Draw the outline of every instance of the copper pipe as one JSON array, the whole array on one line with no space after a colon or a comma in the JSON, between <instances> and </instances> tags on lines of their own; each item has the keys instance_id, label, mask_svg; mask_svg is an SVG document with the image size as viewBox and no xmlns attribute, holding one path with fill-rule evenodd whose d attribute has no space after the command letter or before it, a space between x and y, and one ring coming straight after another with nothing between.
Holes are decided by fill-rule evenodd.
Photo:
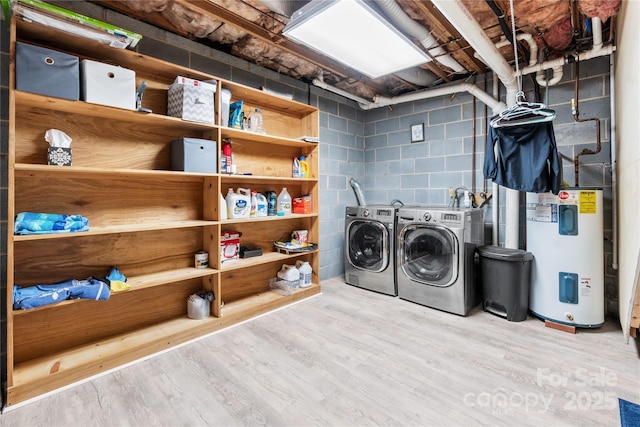
<instances>
[{"instance_id":1,"label":"copper pipe","mask_svg":"<svg viewBox=\"0 0 640 427\"><path fill-rule=\"evenodd\" d=\"M579 58L576 63L575 97L572 101L572 113L573 113L575 122L579 122L596 121L596 147L595 151L587 148L583 149L580 153L576 154L574 160L575 187L579 187L579 157L582 155L590 155L599 153L601 149L600 119L596 118L580 119L579 116L579 109L578 105L579 101L578 97L579 91Z\"/></svg>"}]
</instances>

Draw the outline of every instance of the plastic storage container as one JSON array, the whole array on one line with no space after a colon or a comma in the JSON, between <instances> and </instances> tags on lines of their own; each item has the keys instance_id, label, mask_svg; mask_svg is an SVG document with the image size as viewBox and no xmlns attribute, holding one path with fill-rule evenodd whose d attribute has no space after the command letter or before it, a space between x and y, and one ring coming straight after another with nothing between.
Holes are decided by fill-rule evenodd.
<instances>
[{"instance_id":1,"label":"plastic storage container","mask_svg":"<svg viewBox=\"0 0 640 427\"><path fill-rule=\"evenodd\" d=\"M226 197L227 213L227 217L230 219L245 218L249 218L251 205L251 195L249 189L239 188L235 193L231 187Z\"/></svg>"},{"instance_id":2,"label":"plastic storage container","mask_svg":"<svg viewBox=\"0 0 640 427\"><path fill-rule=\"evenodd\" d=\"M228 127L229 123L229 115L231 96L231 91L227 89L221 89L221 125L227 127Z\"/></svg>"},{"instance_id":3,"label":"plastic storage container","mask_svg":"<svg viewBox=\"0 0 640 427\"><path fill-rule=\"evenodd\" d=\"M283 188L281 192L277 198L277 215L290 215L292 212L292 200L286 188Z\"/></svg>"},{"instance_id":4,"label":"plastic storage container","mask_svg":"<svg viewBox=\"0 0 640 427\"><path fill-rule=\"evenodd\" d=\"M299 285L302 289L308 287L312 285L312 268L308 262L299 259L296 263L296 267L299 272Z\"/></svg>"},{"instance_id":5,"label":"plastic storage container","mask_svg":"<svg viewBox=\"0 0 640 427\"><path fill-rule=\"evenodd\" d=\"M533 256L530 252L518 249L512 249L489 245L476 248L480 258L479 267L483 293L483 310L507 319L509 321L522 321L527 318L529 298L531 263Z\"/></svg>"},{"instance_id":6,"label":"plastic storage container","mask_svg":"<svg viewBox=\"0 0 640 427\"><path fill-rule=\"evenodd\" d=\"M264 123L264 119L262 114L259 108L255 108L255 110L249 115L248 120L248 130L252 132L260 133L265 134Z\"/></svg>"},{"instance_id":7,"label":"plastic storage container","mask_svg":"<svg viewBox=\"0 0 640 427\"><path fill-rule=\"evenodd\" d=\"M299 163L300 167L299 172L299 177L302 178L308 178L309 176L309 166L305 156L300 156L299 159Z\"/></svg>"}]
</instances>

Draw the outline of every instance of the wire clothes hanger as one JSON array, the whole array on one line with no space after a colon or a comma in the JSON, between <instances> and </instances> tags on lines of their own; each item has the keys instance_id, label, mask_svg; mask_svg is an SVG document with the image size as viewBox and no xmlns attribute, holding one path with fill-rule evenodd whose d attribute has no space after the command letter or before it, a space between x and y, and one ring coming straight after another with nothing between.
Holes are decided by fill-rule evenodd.
<instances>
[{"instance_id":1,"label":"wire clothes hanger","mask_svg":"<svg viewBox=\"0 0 640 427\"><path fill-rule=\"evenodd\" d=\"M490 126L494 128L508 127L539 123L552 121L556 116L555 110L549 109L544 103L533 103L527 102L522 88L522 81L519 70L517 44L513 0L510 1L514 54L515 60L516 72L519 90L516 94L516 103L498 114L491 119Z\"/></svg>"}]
</instances>

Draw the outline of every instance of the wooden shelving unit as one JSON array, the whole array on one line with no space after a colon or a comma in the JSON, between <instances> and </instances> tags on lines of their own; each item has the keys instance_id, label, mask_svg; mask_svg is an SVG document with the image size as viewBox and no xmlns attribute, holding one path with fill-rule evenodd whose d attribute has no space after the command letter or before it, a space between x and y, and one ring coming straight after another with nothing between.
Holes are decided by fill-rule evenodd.
<instances>
[{"instance_id":1,"label":"wooden shelving unit","mask_svg":"<svg viewBox=\"0 0 640 427\"><path fill-rule=\"evenodd\" d=\"M274 251L273 241L287 239L293 230L306 229L312 242L319 240L319 145L298 139L303 135L319 135L319 113L317 108L127 50L120 50L13 18L11 52L14 59L16 40L135 70L137 83L148 82L142 105L154 113L143 113L13 90L9 92L10 119L7 298L8 405L15 404L308 297L319 293L319 250L289 255ZM130 289L114 293L105 301L69 300L29 310L13 310L13 288L107 275L116 266L127 278ZM230 187L279 192L285 186L292 197L310 195L314 202L313 213L276 217L220 220L219 193L225 195ZM219 159L221 138L231 138L238 171L252 175L171 172L170 141L186 137L217 140ZM167 116L167 89L177 75L217 82L215 125L191 122ZM13 235L13 220L17 212L79 213L89 219L89 232L34 235ZM266 135L220 126L221 88L231 90L232 101L243 100L246 113L260 107L265 119ZM310 262L314 272L313 285L285 296L269 290L269 281L284 264L294 264L298 259ZM64 130L72 139L73 166L47 166L46 129ZM225 231L241 232L241 244L263 249L263 256L222 263L220 256L220 234ZM187 318L187 296L201 290L212 290L216 297L211 306L211 316L200 321ZM305 179L291 178L292 157L306 155L312 176ZM194 253L203 249L209 253L209 269L194 268ZM15 87L15 70L12 65L10 88Z\"/></svg>"}]
</instances>

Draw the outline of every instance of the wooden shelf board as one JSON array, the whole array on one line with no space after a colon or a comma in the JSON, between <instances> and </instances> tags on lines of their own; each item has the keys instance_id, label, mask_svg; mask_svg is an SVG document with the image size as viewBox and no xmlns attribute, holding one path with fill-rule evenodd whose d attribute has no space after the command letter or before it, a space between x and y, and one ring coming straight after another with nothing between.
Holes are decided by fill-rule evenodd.
<instances>
[{"instance_id":1,"label":"wooden shelf board","mask_svg":"<svg viewBox=\"0 0 640 427\"><path fill-rule=\"evenodd\" d=\"M8 388L8 405L26 400L69 384L92 376L189 341L232 325L240 321L311 296L320 292L320 286L315 284L308 288L298 290L287 297L279 295L274 292L267 292L230 303L223 308L223 316L219 318L211 317L201 320L195 320L184 317L120 335L104 340L19 364L13 368L13 382Z\"/></svg>"},{"instance_id":2,"label":"wooden shelf board","mask_svg":"<svg viewBox=\"0 0 640 427\"><path fill-rule=\"evenodd\" d=\"M222 127L222 138L245 139L257 142L269 144L274 144L282 146L301 147L317 146L319 143L308 142L298 139L289 138L276 136L268 134L263 134L251 132L244 130L225 127Z\"/></svg>"},{"instance_id":3,"label":"wooden shelf board","mask_svg":"<svg viewBox=\"0 0 640 427\"><path fill-rule=\"evenodd\" d=\"M263 255L244 259L242 258L232 261L227 261L222 264L221 272L229 271L239 269L243 269L247 267L279 261L285 261L300 255L300 253L289 255L276 252L265 252ZM304 253L313 253L318 251L310 251Z\"/></svg>"},{"instance_id":4,"label":"wooden shelf board","mask_svg":"<svg viewBox=\"0 0 640 427\"><path fill-rule=\"evenodd\" d=\"M36 240L42 240L64 238L74 238L99 235L126 233L136 233L149 231L166 230L182 228L186 228L201 227L217 225L218 221L196 220L186 220L182 221L173 221L153 223L128 224L108 226L90 226L90 230L83 232L55 233L49 234L21 235L13 235L14 242L20 242Z\"/></svg>"},{"instance_id":5,"label":"wooden shelf board","mask_svg":"<svg viewBox=\"0 0 640 427\"><path fill-rule=\"evenodd\" d=\"M192 267L186 267L173 270L153 273L144 275L129 277L127 279L127 283L130 287L130 289L112 293L111 296L124 294L137 291L148 288L170 284L175 282L213 275L218 273L218 270L210 268L200 269ZM53 304L26 310L13 310L13 316L26 316L36 311L40 311L52 309L64 305L81 303L88 300L82 299L72 299Z\"/></svg>"},{"instance_id":6,"label":"wooden shelf board","mask_svg":"<svg viewBox=\"0 0 640 427\"><path fill-rule=\"evenodd\" d=\"M294 291L289 296L283 296L275 292L270 291L261 293L237 300L225 303L221 310L223 318L235 316L243 317L247 316L252 317L272 310L281 306L284 298L289 303L303 299L314 295L320 293L320 286L317 284L312 284L312 286L305 288L299 288Z\"/></svg>"},{"instance_id":7,"label":"wooden shelf board","mask_svg":"<svg viewBox=\"0 0 640 427\"><path fill-rule=\"evenodd\" d=\"M244 224L252 222L259 222L280 221L290 219L295 219L315 217L319 215L311 213L313 214L294 214L283 216L252 217L248 218L241 218L221 220L219 221L221 225L232 224L237 224L239 223Z\"/></svg>"},{"instance_id":8,"label":"wooden shelf board","mask_svg":"<svg viewBox=\"0 0 640 427\"><path fill-rule=\"evenodd\" d=\"M217 127L211 124L187 121L174 117L159 114L149 113L145 113L113 107L89 103L82 101L76 101L57 98L21 91L15 90L16 107L18 111L29 109L40 110L54 110L81 116L94 117L114 121L136 123L147 126L168 126L179 129L210 131Z\"/></svg>"},{"instance_id":9,"label":"wooden shelf board","mask_svg":"<svg viewBox=\"0 0 640 427\"><path fill-rule=\"evenodd\" d=\"M301 183L314 183L318 180L311 178L289 178L268 176L235 174L220 174L223 183L240 182L249 184L253 182L260 183L278 184Z\"/></svg>"},{"instance_id":10,"label":"wooden shelf board","mask_svg":"<svg viewBox=\"0 0 640 427\"><path fill-rule=\"evenodd\" d=\"M134 179L138 180L143 179L161 179L165 181L184 182L196 182L203 181L203 177L216 176L219 174L213 174L193 173L176 171L156 170L128 169L106 169L93 167L65 166L55 166L40 164L33 164L17 163L15 165L16 177L23 177L33 176L44 177L53 177L58 178L82 176L86 179L97 179L101 180L107 178Z\"/></svg>"}]
</instances>

